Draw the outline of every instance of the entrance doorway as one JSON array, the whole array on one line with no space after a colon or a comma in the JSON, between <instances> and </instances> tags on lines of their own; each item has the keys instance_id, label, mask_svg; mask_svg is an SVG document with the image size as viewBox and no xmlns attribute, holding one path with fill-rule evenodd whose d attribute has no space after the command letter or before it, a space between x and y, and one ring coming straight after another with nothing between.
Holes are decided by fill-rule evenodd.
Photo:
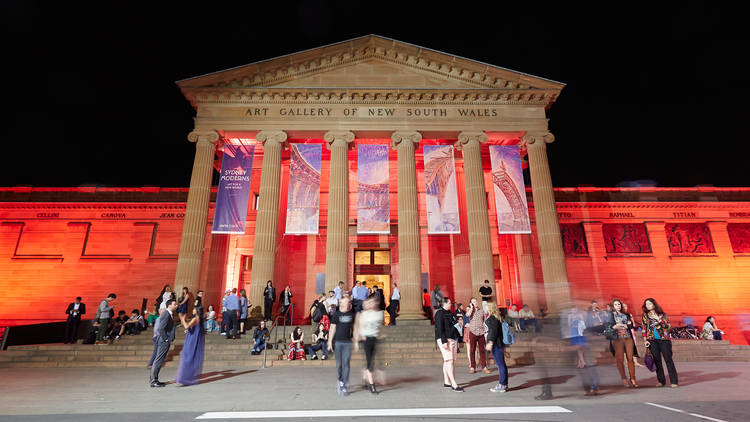
<instances>
[{"instance_id":1,"label":"entrance doorway","mask_svg":"<svg viewBox=\"0 0 750 422\"><path fill-rule=\"evenodd\" d=\"M368 288L375 286L383 290L384 297L386 298L386 305L390 302L391 286L391 270L390 266L391 260L391 251L388 249L354 249L354 282L358 281L365 282ZM386 312L386 324L389 318Z\"/></svg>"}]
</instances>

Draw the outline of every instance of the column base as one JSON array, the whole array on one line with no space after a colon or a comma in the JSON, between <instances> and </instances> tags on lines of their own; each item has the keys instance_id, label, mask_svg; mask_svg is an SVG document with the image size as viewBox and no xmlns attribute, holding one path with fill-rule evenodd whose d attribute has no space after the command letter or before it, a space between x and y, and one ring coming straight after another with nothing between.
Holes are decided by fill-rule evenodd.
<instances>
[{"instance_id":1,"label":"column base","mask_svg":"<svg viewBox=\"0 0 750 422\"><path fill-rule=\"evenodd\" d=\"M401 321L416 321L427 320L427 318L424 314L423 312L415 313L409 313L402 311L398 314L397 320L397 324Z\"/></svg>"}]
</instances>

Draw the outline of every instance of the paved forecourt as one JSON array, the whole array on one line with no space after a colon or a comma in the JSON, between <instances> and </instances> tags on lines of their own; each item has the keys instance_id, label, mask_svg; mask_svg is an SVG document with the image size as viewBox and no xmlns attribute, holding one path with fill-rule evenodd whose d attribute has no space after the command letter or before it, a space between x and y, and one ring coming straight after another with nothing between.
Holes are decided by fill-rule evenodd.
<instances>
[{"instance_id":1,"label":"paved forecourt","mask_svg":"<svg viewBox=\"0 0 750 422\"><path fill-rule=\"evenodd\" d=\"M359 366L354 366L351 379L354 393L341 399L335 395L335 369L328 367L307 367L303 372L294 367L259 369L243 368L209 369L204 371L202 384L190 387L178 387L172 381L166 388L148 388L146 368L98 369L55 368L0 368L0 421L92 421L105 419L111 422L137 420L159 414L159 420L292 420L298 418L349 418L356 412L366 420L387 417L403 420L423 420L439 413L447 420L470 418L480 420L596 420L609 416L608 420L714 420L724 421L750 420L750 409L745 400L750 387L750 369L746 363L689 362L678 364L681 380L679 389L655 388L655 376L642 368L638 368L640 389L626 389L620 386L617 372L613 365L600 366L603 395L595 398L584 397L578 372L571 367L557 367L550 370L555 400L540 402L533 399L540 391L541 375L533 365L510 369L510 390L504 394L491 393L488 389L497 382L497 373L469 375L464 367L458 368L457 379L467 392L454 393L442 388L441 367L389 367L381 373L380 395L374 397L361 386ZM164 381L174 380L176 369L169 366L162 371Z\"/></svg>"}]
</instances>

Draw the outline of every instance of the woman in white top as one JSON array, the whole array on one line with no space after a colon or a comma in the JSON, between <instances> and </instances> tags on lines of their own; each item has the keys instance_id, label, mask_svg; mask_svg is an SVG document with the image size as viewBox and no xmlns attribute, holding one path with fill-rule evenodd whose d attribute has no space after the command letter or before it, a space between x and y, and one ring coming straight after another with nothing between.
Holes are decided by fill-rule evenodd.
<instances>
[{"instance_id":1,"label":"woman in white top","mask_svg":"<svg viewBox=\"0 0 750 422\"><path fill-rule=\"evenodd\" d=\"M213 305L209 305L207 314L206 315L206 331L208 332L219 331L219 327L216 321L216 313L213 307Z\"/></svg>"},{"instance_id":2,"label":"woman in white top","mask_svg":"<svg viewBox=\"0 0 750 422\"><path fill-rule=\"evenodd\" d=\"M384 312L378 309L378 300L377 296L372 296L363 302L363 311L357 314L354 331L354 346L357 351L359 347L359 341L364 341L364 345L366 362L365 380L371 393L378 394L374 384L374 378L373 374L374 368L374 357L377 339L383 326Z\"/></svg>"},{"instance_id":3,"label":"woman in white top","mask_svg":"<svg viewBox=\"0 0 750 422\"><path fill-rule=\"evenodd\" d=\"M162 295L162 299L159 310L160 315L162 311L166 309L166 302L173 297L172 287L168 285L164 287L164 291Z\"/></svg>"}]
</instances>

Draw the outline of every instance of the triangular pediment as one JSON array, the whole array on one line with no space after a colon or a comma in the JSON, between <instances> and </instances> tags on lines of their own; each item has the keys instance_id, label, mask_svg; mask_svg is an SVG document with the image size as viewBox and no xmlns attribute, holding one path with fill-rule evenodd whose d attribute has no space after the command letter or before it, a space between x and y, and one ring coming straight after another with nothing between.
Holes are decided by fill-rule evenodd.
<instances>
[{"instance_id":1,"label":"triangular pediment","mask_svg":"<svg viewBox=\"0 0 750 422\"><path fill-rule=\"evenodd\" d=\"M269 90L328 89L332 91L351 89L405 90L425 90L429 91L462 90L486 91L506 95L516 92L523 92L522 96L533 97L549 103L557 97L564 84L519 72L375 35L369 35L354 39L179 81L178 84L187 98L194 103L199 94L210 96L215 92L222 91L222 95L253 95L250 91ZM242 90L242 94L227 92Z\"/></svg>"}]
</instances>

